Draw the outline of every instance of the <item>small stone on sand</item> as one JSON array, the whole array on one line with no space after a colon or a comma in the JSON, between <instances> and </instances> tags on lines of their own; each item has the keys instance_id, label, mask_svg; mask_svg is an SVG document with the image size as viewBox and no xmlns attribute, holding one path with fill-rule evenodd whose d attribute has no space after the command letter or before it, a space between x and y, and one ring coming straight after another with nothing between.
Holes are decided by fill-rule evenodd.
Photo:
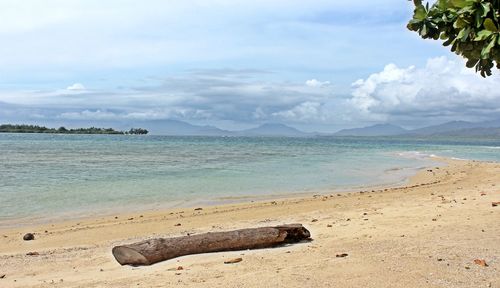
<instances>
[{"instance_id":1,"label":"small stone on sand","mask_svg":"<svg viewBox=\"0 0 500 288\"><path fill-rule=\"evenodd\" d=\"M233 264L241 262L244 259L240 258L235 258L233 259L229 259L231 260L224 261L224 264Z\"/></svg>"},{"instance_id":2,"label":"small stone on sand","mask_svg":"<svg viewBox=\"0 0 500 288\"><path fill-rule=\"evenodd\" d=\"M35 238L33 233L28 233L23 236L23 240L27 241L34 240Z\"/></svg>"},{"instance_id":3,"label":"small stone on sand","mask_svg":"<svg viewBox=\"0 0 500 288\"><path fill-rule=\"evenodd\" d=\"M480 266L487 267L488 267L488 265L485 261L484 259L476 259L475 258L474 263Z\"/></svg>"}]
</instances>

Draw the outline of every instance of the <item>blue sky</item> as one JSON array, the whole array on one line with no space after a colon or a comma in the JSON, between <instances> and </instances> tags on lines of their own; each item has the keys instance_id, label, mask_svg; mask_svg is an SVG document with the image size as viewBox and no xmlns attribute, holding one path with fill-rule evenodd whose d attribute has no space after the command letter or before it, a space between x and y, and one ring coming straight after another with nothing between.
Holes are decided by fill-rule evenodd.
<instances>
[{"instance_id":1,"label":"blue sky","mask_svg":"<svg viewBox=\"0 0 500 288\"><path fill-rule=\"evenodd\" d=\"M387 122L412 127L458 119L477 121L500 117L500 88L498 75L485 80L463 67L463 61L436 42L422 40L404 27L411 16L411 2L398 0L380 0L368 5L363 1L231 0L176 0L168 1L146 0L139 1L123 0L45 0L0 0L0 122L50 123L71 125L74 121L123 122L165 119L175 119L197 124L209 124L228 129L248 128L266 122L280 122L309 131L334 131L338 129Z\"/></svg>"}]
</instances>

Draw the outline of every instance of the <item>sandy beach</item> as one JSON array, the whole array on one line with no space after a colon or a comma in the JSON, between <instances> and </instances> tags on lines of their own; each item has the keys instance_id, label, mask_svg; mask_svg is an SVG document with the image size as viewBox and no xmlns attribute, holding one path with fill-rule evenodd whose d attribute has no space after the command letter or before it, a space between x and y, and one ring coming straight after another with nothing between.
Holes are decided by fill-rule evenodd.
<instances>
[{"instance_id":1,"label":"sandy beach","mask_svg":"<svg viewBox=\"0 0 500 288\"><path fill-rule=\"evenodd\" d=\"M350 193L317 195L306 197L208 207L201 209L188 208L101 217L27 227L0 229L0 287L433 287L500 287L500 206L493 207L492 202L500 201L500 163L441 159L447 166L429 168L418 172L405 186L389 188L377 188ZM279 248L185 256L146 267L119 266L110 252L113 246L154 237L168 237L198 233L275 225L285 223L301 223L311 232L313 241ZM244 261L234 264L224 264L225 260L240 256ZM23 241L23 235L28 232L35 233L35 241ZM474 259L485 260L487 267L474 263ZM347 257L335 257L345 252Z\"/></svg>"}]
</instances>

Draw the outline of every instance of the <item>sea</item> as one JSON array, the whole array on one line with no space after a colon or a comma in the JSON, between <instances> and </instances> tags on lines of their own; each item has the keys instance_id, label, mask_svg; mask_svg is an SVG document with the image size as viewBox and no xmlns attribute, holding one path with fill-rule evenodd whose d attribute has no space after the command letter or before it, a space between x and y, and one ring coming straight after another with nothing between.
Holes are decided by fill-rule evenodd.
<instances>
[{"instance_id":1,"label":"sea","mask_svg":"<svg viewBox=\"0 0 500 288\"><path fill-rule=\"evenodd\" d=\"M388 186L401 185L419 169L444 165L432 156L437 156L488 161L500 161L500 139L459 139L433 138L413 139L382 137L377 138L341 137L288 138L282 137L181 137L167 136L27 134L1 133L0 138L0 226L27 225L43 222L60 221L82 217L160 209L241 202L309 194L337 193L381 185Z\"/></svg>"}]
</instances>

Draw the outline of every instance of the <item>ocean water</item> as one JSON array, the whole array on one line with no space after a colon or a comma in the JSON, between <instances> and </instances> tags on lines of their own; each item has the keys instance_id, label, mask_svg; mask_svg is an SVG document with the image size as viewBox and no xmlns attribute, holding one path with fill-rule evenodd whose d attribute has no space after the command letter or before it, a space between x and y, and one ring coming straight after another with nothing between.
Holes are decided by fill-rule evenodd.
<instances>
[{"instance_id":1,"label":"ocean water","mask_svg":"<svg viewBox=\"0 0 500 288\"><path fill-rule=\"evenodd\" d=\"M333 190L345 190L375 185L393 185L403 182L419 168L440 165L426 156L433 155L470 159L500 161L500 140L406 139L374 138L305 138L189 137L110 135L54 135L32 134L0 134L0 226L15 223L25 224L40 221L58 220L114 212L126 212L169 207L198 205L306 193L320 193Z\"/></svg>"}]
</instances>

